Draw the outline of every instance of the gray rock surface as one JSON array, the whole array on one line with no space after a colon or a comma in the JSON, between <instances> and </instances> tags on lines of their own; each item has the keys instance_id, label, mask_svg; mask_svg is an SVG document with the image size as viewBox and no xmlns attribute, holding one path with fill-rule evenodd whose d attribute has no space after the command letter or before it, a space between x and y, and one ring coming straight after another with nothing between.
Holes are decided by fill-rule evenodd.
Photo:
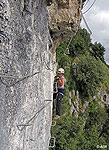
<instances>
[{"instance_id":1,"label":"gray rock surface","mask_svg":"<svg viewBox=\"0 0 109 150\"><path fill-rule=\"evenodd\" d=\"M50 47L53 47L53 42L50 36L48 26L49 28L49 17L45 2L44 0L1 0L0 3L0 150L47 150L49 145L51 123L52 121L52 102L47 100L52 100L53 88L53 80L56 69L55 58L55 53L50 52ZM76 4L78 1L74 0L75 4L74 7L74 11L76 14ZM76 23L79 17L75 18ZM77 30L77 25L75 24Z\"/></svg>"},{"instance_id":2,"label":"gray rock surface","mask_svg":"<svg viewBox=\"0 0 109 150\"><path fill-rule=\"evenodd\" d=\"M0 3L0 58L0 105L0 150L44 150L48 148L50 135L50 131L52 111L52 106L51 102L44 101L48 99L50 100L52 99L52 95L51 91L52 87L52 74L50 69L52 69L52 65L50 63L50 56L51 54L48 47L49 35L47 15L47 11L44 6L45 5L44 1L32 1L32 3L27 1L14 1L2 0ZM40 109L41 111L37 113Z\"/></svg>"}]
</instances>

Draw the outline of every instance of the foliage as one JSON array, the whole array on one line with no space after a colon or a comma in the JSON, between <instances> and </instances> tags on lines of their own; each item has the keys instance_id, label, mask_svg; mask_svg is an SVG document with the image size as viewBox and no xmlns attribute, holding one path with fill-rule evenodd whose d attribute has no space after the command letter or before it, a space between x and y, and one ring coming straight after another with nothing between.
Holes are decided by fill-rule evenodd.
<instances>
[{"instance_id":1,"label":"foliage","mask_svg":"<svg viewBox=\"0 0 109 150\"><path fill-rule=\"evenodd\" d=\"M66 53L67 44L69 44L69 40L64 43L62 43L59 47L58 46L56 52L58 65L66 70L65 71L65 76L67 80L67 84L69 85L69 90L75 89L79 91L82 97L84 97L83 102L91 95L92 96L96 95L97 91L97 90L101 85L104 81L107 85L108 83L106 79L106 74L105 67L102 62L103 61L105 48L99 43L92 44L91 41L90 36L86 29L79 29L77 34L76 35L72 40L69 46L69 50L70 54L69 55L65 55ZM91 53L90 47L94 48L93 49L93 51Z\"/></svg>"},{"instance_id":2,"label":"foliage","mask_svg":"<svg viewBox=\"0 0 109 150\"><path fill-rule=\"evenodd\" d=\"M69 47L70 56L73 57L75 57L82 54L86 54L85 53L87 50L89 46L91 41L90 36L86 29L80 30L82 29L79 29L77 34L76 35L72 40Z\"/></svg>"},{"instance_id":3,"label":"foliage","mask_svg":"<svg viewBox=\"0 0 109 150\"><path fill-rule=\"evenodd\" d=\"M67 47L69 43L69 40L57 47L56 53L56 57L58 64L58 68L62 66L65 70L65 77L67 81L65 84L66 92L66 94L62 100L61 111L61 117L57 122L55 127L52 127L52 136L56 136L56 143L55 150L98 150L97 145L107 145L109 140L109 110L107 113L105 108L102 108L99 104L99 100L95 101L92 101L92 97L95 96L98 91L99 87L105 90L109 88L109 80L108 67L106 67L104 60L104 54L105 50L103 46L99 43L92 44L90 36L86 29L79 29L78 33L76 35L72 40L69 46L69 50L68 51ZM73 90L78 90L80 94L81 98L81 100L84 104L85 100L90 101L89 105L87 109L84 113L79 113L79 117L77 118L73 115L70 114L70 106L68 102L69 98L69 92ZM75 96L71 98L73 103L75 100Z\"/></svg>"},{"instance_id":4,"label":"foliage","mask_svg":"<svg viewBox=\"0 0 109 150\"><path fill-rule=\"evenodd\" d=\"M102 44L100 43L95 42L93 45L92 43L90 44L91 50L92 51L90 51L93 57L94 56L96 59L98 57L102 62L106 62L104 60L105 49L104 46L100 45Z\"/></svg>"},{"instance_id":5,"label":"foliage","mask_svg":"<svg viewBox=\"0 0 109 150\"><path fill-rule=\"evenodd\" d=\"M101 131L101 128L99 128L103 126L101 125L105 124L105 120L106 121L108 117L105 109L100 106L97 101L91 101L87 110L88 112L86 124L85 126L86 130L90 129L93 125L96 125L99 131Z\"/></svg>"},{"instance_id":6,"label":"foliage","mask_svg":"<svg viewBox=\"0 0 109 150\"><path fill-rule=\"evenodd\" d=\"M65 109L67 112L66 105L64 105L68 103L66 101L64 98L63 108L64 112L62 112L61 119L58 120L56 126L52 128L52 137L53 135L56 139L56 143L55 150L95 150L97 149L97 145L107 145L108 141L107 142L108 135L108 131L105 124L107 124L106 120L107 120L108 117L106 111L96 102L91 102L88 109L87 108L87 112L86 112L77 118L69 113L66 113L65 115ZM103 130L103 134L101 134L102 132ZM104 125L104 130L103 128Z\"/></svg>"},{"instance_id":7,"label":"foliage","mask_svg":"<svg viewBox=\"0 0 109 150\"><path fill-rule=\"evenodd\" d=\"M72 75L76 82L76 84L77 88L83 97L89 97L90 95L92 96L96 95L97 91L97 87L99 87L105 80L106 76L105 69L104 69L102 64L100 60L97 60L93 57L89 55L82 55L80 56L76 58L75 58L74 62L72 66Z\"/></svg>"}]
</instances>

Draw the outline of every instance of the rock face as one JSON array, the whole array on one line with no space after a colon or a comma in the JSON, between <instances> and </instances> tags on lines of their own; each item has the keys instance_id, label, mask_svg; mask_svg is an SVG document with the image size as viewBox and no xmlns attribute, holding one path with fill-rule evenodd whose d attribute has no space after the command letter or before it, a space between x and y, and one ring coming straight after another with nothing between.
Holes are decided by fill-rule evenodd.
<instances>
[{"instance_id":1,"label":"rock face","mask_svg":"<svg viewBox=\"0 0 109 150\"><path fill-rule=\"evenodd\" d=\"M102 107L104 108L105 107L106 108L107 107L108 109L109 105L109 89L106 89L104 90L101 88L97 95L97 97L92 98L95 99L98 97L98 98L102 100L99 102Z\"/></svg>"},{"instance_id":2,"label":"rock face","mask_svg":"<svg viewBox=\"0 0 109 150\"><path fill-rule=\"evenodd\" d=\"M56 43L56 46L60 44L60 42L62 42L64 41L76 33L78 29L81 19L81 13L82 3L83 5L82 0L48 0L47 6L49 17L49 27L51 36L54 42L54 46Z\"/></svg>"},{"instance_id":3,"label":"rock face","mask_svg":"<svg viewBox=\"0 0 109 150\"><path fill-rule=\"evenodd\" d=\"M80 15L78 10L81 5L79 1L75 0L64 1L60 0L61 1L27 0L1 0L0 3L0 150L47 150L49 145L50 134L50 130L52 119L52 103L53 87L53 78L56 70L55 59L55 54L51 50L56 44L58 39L62 41L61 37L68 37L67 31L71 31L75 33L78 27L78 19ZM56 11L54 8L56 5Z\"/></svg>"},{"instance_id":4,"label":"rock face","mask_svg":"<svg viewBox=\"0 0 109 150\"><path fill-rule=\"evenodd\" d=\"M80 113L80 103L79 92L74 90L73 90L69 93L69 103L71 107L70 108L70 114L74 114L77 118L78 116L79 111ZM73 103L72 101L73 99Z\"/></svg>"}]
</instances>

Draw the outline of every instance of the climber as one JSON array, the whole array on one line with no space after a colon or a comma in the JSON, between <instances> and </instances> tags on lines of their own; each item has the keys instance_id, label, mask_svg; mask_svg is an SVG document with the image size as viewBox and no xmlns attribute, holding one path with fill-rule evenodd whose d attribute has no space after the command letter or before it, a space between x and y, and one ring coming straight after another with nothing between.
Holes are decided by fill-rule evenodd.
<instances>
[{"instance_id":1,"label":"climber","mask_svg":"<svg viewBox=\"0 0 109 150\"><path fill-rule=\"evenodd\" d=\"M57 93L54 93L53 95L53 99L56 99L56 115L54 119L59 119L60 117L60 111L61 105L61 101L65 93L64 85L65 79L63 73L64 75L64 69L63 68L59 68L58 72L58 76L56 77L55 81L57 81ZM53 108L54 110L54 105Z\"/></svg>"}]
</instances>

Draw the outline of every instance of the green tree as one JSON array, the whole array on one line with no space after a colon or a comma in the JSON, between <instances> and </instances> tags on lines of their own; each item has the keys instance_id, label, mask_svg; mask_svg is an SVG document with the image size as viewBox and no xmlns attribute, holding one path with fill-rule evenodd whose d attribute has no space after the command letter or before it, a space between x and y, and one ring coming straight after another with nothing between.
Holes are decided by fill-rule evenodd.
<instances>
[{"instance_id":1,"label":"green tree","mask_svg":"<svg viewBox=\"0 0 109 150\"><path fill-rule=\"evenodd\" d=\"M86 54L85 53L89 48L89 46L91 42L90 35L87 31L86 29L79 29L76 35L72 40L69 47L70 56L73 57L75 57L82 54Z\"/></svg>"},{"instance_id":2,"label":"green tree","mask_svg":"<svg viewBox=\"0 0 109 150\"><path fill-rule=\"evenodd\" d=\"M68 116L63 116L62 119L57 122L57 125L53 131L54 133L55 138L56 136L56 148L54 149L59 150L74 150L78 149L78 150L82 149L84 150L84 148L86 141L84 137L83 129L84 123L83 119L80 116L78 119L74 117L71 115L66 115Z\"/></svg>"},{"instance_id":3,"label":"green tree","mask_svg":"<svg viewBox=\"0 0 109 150\"><path fill-rule=\"evenodd\" d=\"M56 54L56 56L58 64L58 68L62 66L65 70L65 78L67 79L67 83L65 83L66 90L66 94L63 99L62 102L61 108L62 112L61 117L58 121L57 119L56 125L52 130L52 136L56 136L56 143L55 150L97 150L97 145L107 145L109 140L109 119L105 109L100 106L97 101L92 101L89 103L89 107L87 109L84 113L78 113L79 117L75 118L73 114L71 116L70 111L70 106L68 102L69 98L69 91L72 91L72 89L78 90L81 95L80 99L83 103L87 100L92 99L92 96L96 95L97 92L101 86L102 85L103 90L108 89L108 83L109 77L107 72L109 68L106 68L104 63L102 62L104 57L104 49L100 43L98 43L92 44L91 41L90 36L86 29L79 29L78 33L76 35L72 40L69 46L69 50L70 54L65 54L69 52L68 51L67 47L69 43L69 40L57 47ZM72 103L73 101L74 103L75 99L72 95ZM83 107L81 104L81 108Z\"/></svg>"},{"instance_id":4,"label":"green tree","mask_svg":"<svg viewBox=\"0 0 109 150\"><path fill-rule=\"evenodd\" d=\"M89 97L90 95L93 96L97 93L97 89L101 84L101 82L102 84L105 80L106 73L105 75L105 70L100 60L96 60L94 57L87 54L88 55L82 55L78 57L76 57L73 63L72 68L72 78L75 79L76 83L77 90L79 90L79 91L83 97Z\"/></svg>"},{"instance_id":5,"label":"green tree","mask_svg":"<svg viewBox=\"0 0 109 150\"><path fill-rule=\"evenodd\" d=\"M96 59L97 57L103 62L105 62L104 58L105 50L104 46L101 45L103 44L95 42L94 44L90 44L92 51L91 49L91 53Z\"/></svg>"},{"instance_id":6,"label":"green tree","mask_svg":"<svg viewBox=\"0 0 109 150\"><path fill-rule=\"evenodd\" d=\"M92 128L93 125L96 125L98 131L101 132L102 130L102 128L108 118L108 116L105 109L100 106L97 101L91 101L87 109L88 113L87 119L88 118L86 122L85 129L87 130L91 128Z\"/></svg>"}]
</instances>

